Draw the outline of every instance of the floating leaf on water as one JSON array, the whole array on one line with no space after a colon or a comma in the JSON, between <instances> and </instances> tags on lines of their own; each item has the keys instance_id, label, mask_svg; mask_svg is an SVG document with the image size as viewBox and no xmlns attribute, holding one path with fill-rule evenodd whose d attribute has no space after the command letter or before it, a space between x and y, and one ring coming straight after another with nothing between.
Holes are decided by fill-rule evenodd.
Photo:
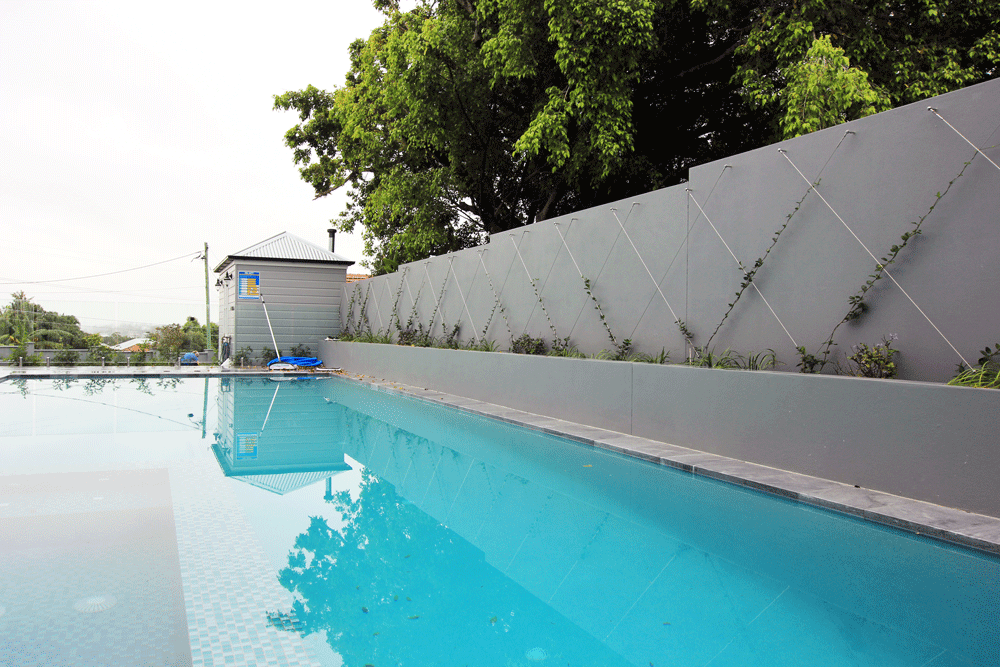
<instances>
[{"instance_id":1,"label":"floating leaf on water","mask_svg":"<svg viewBox=\"0 0 1000 667\"><path fill-rule=\"evenodd\" d=\"M408 595L406 598L407 601L412 601L410 597Z\"/></svg>"},{"instance_id":2,"label":"floating leaf on water","mask_svg":"<svg viewBox=\"0 0 1000 667\"><path fill-rule=\"evenodd\" d=\"M668 622L664 622L663 625L672 625Z\"/></svg>"},{"instance_id":3,"label":"floating leaf on water","mask_svg":"<svg viewBox=\"0 0 1000 667\"><path fill-rule=\"evenodd\" d=\"M408 617L410 621L411 620L415 620L419 618L419 615L413 615Z\"/></svg>"},{"instance_id":4,"label":"floating leaf on water","mask_svg":"<svg viewBox=\"0 0 1000 667\"><path fill-rule=\"evenodd\" d=\"M369 613L369 611L367 607L362 607L361 609L363 613Z\"/></svg>"},{"instance_id":5,"label":"floating leaf on water","mask_svg":"<svg viewBox=\"0 0 1000 667\"><path fill-rule=\"evenodd\" d=\"M394 595L393 599L394 601L398 601L399 598L398 595Z\"/></svg>"},{"instance_id":6,"label":"floating leaf on water","mask_svg":"<svg viewBox=\"0 0 1000 667\"><path fill-rule=\"evenodd\" d=\"M497 616L493 616L492 618L491 616L490 622L491 624L495 624L498 622L498 618Z\"/></svg>"}]
</instances>

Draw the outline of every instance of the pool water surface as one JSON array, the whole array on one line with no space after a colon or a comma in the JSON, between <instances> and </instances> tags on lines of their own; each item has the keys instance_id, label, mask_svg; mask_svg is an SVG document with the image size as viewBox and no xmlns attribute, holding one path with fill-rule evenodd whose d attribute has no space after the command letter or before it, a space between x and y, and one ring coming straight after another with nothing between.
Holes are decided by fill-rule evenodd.
<instances>
[{"instance_id":1,"label":"pool water surface","mask_svg":"<svg viewBox=\"0 0 1000 667\"><path fill-rule=\"evenodd\" d=\"M346 379L104 379L11 381L0 384L0 665L487 665L605 666L728 665L1000 665L1000 563L997 558L422 401L369 389Z\"/></svg>"}]
</instances>

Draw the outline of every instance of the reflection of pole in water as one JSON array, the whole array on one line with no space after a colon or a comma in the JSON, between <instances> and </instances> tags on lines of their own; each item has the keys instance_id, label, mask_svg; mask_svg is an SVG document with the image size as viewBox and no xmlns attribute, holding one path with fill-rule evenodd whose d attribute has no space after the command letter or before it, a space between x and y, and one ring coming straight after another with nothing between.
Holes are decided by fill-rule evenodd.
<instances>
[{"instance_id":1,"label":"reflection of pole in water","mask_svg":"<svg viewBox=\"0 0 1000 667\"><path fill-rule=\"evenodd\" d=\"M208 392L209 378L205 376L204 393L203 408L202 431L202 439L205 439L206 435L207 414Z\"/></svg>"},{"instance_id":2,"label":"reflection of pole in water","mask_svg":"<svg viewBox=\"0 0 1000 667\"><path fill-rule=\"evenodd\" d=\"M327 477L325 481L326 481L326 491L324 496L324 500L328 502L333 501L332 488L332 477Z\"/></svg>"},{"instance_id":3,"label":"reflection of pole in water","mask_svg":"<svg viewBox=\"0 0 1000 667\"><path fill-rule=\"evenodd\" d=\"M263 432L274 404L278 391L280 387L280 383L275 386L275 390L264 421L261 428L261 432Z\"/></svg>"}]
</instances>

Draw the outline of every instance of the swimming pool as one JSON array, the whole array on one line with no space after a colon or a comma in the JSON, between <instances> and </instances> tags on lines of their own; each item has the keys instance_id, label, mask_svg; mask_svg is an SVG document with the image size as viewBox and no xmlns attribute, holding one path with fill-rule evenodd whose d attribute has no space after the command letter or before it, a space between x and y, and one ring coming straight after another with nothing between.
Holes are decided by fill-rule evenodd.
<instances>
[{"instance_id":1,"label":"swimming pool","mask_svg":"<svg viewBox=\"0 0 1000 667\"><path fill-rule=\"evenodd\" d=\"M418 400L374 391L342 379L273 382L267 379L102 379L0 383L5 432L0 443L0 664L79 665L617 665L996 665L1000 659L999 559Z\"/></svg>"}]
</instances>

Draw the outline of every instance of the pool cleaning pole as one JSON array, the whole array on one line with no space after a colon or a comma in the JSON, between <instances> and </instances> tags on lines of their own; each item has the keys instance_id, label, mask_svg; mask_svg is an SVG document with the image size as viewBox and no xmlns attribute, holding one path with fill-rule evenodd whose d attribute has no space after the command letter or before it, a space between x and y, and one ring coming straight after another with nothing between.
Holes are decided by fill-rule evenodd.
<instances>
[{"instance_id":1,"label":"pool cleaning pole","mask_svg":"<svg viewBox=\"0 0 1000 667\"><path fill-rule=\"evenodd\" d=\"M276 359L282 357L278 348L269 317L267 312L266 305L262 292L260 291L258 286L258 293L260 296L261 303L264 310L265 316L273 342L276 355Z\"/></svg>"}]
</instances>

